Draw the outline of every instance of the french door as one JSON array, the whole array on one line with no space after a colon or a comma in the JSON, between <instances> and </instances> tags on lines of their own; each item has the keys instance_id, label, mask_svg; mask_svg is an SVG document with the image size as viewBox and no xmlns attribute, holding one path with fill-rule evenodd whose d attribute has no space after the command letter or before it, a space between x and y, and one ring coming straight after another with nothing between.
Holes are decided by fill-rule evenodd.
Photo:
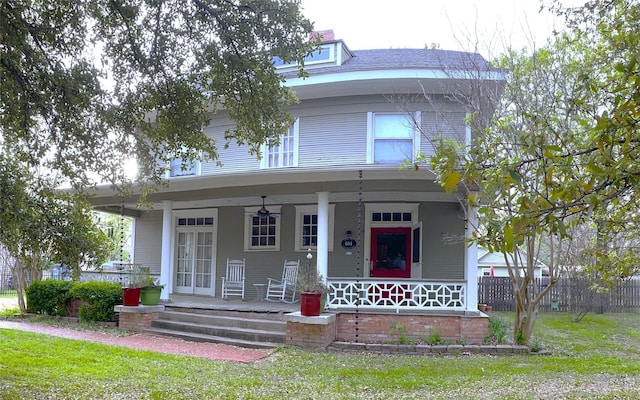
<instances>
[{"instance_id":1,"label":"french door","mask_svg":"<svg viewBox=\"0 0 640 400\"><path fill-rule=\"evenodd\" d=\"M214 251L214 235L212 231L193 229L177 230L176 241L175 280L175 288L178 293L209 295L214 295L213 269Z\"/></svg>"},{"instance_id":2,"label":"french door","mask_svg":"<svg viewBox=\"0 0 640 400\"><path fill-rule=\"evenodd\" d=\"M411 274L412 254L411 249L412 227L397 227L395 228L371 228L371 277L404 278L410 278Z\"/></svg>"}]
</instances>

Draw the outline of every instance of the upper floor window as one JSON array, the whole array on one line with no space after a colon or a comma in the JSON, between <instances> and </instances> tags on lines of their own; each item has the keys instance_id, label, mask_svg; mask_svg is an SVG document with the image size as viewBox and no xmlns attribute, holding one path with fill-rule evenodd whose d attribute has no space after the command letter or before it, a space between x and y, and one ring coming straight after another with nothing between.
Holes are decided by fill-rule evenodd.
<instances>
[{"instance_id":1,"label":"upper floor window","mask_svg":"<svg viewBox=\"0 0 640 400\"><path fill-rule=\"evenodd\" d=\"M318 234L318 216L317 205L308 205L304 206L296 206L295 247L295 251L305 251L308 249L317 249ZM334 233L334 226L335 204L329 204L329 222L328 226L329 236L329 251L333 251Z\"/></svg>"},{"instance_id":2,"label":"upper floor window","mask_svg":"<svg viewBox=\"0 0 640 400\"><path fill-rule=\"evenodd\" d=\"M298 163L298 145L299 121L297 118L296 120L290 129L283 135L279 139L279 144L268 144L263 146L263 156L261 166L263 168L296 167Z\"/></svg>"},{"instance_id":3,"label":"upper floor window","mask_svg":"<svg viewBox=\"0 0 640 400\"><path fill-rule=\"evenodd\" d=\"M169 173L169 177L188 176L195 175L199 174L199 162L195 161L193 162L183 161L183 158L178 157L171 159L170 164Z\"/></svg>"},{"instance_id":4,"label":"upper floor window","mask_svg":"<svg viewBox=\"0 0 640 400\"><path fill-rule=\"evenodd\" d=\"M368 113L368 126L369 148L367 161L370 163L385 164L396 164L403 163L407 160L412 161L419 152L420 147L419 134L414 127L414 122L411 117L405 113ZM412 116L420 124L420 112Z\"/></svg>"},{"instance_id":5,"label":"upper floor window","mask_svg":"<svg viewBox=\"0 0 640 400\"><path fill-rule=\"evenodd\" d=\"M245 207L245 213L246 217L245 222L245 231L244 250L247 251L251 250L280 251L280 206L269 206L269 210L272 214L265 216L261 216L257 214L259 207Z\"/></svg>"}]
</instances>

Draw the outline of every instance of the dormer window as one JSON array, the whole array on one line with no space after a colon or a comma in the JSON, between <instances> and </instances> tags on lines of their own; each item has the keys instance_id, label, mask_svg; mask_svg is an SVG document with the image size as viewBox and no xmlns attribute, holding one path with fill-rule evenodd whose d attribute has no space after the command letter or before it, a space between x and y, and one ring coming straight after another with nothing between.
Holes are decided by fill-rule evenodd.
<instances>
[{"instance_id":1,"label":"dormer window","mask_svg":"<svg viewBox=\"0 0 640 400\"><path fill-rule=\"evenodd\" d=\"M332 65L336 65L336 47L337 43L328 43L320 46L320 49L308 55L304 58L304 63L305 67L311 67ZM278 70L292 69L297 66L297 62L288 63L284 63L283 60L278 57L273 57L273 63Z\"/></svg>"}]
</instances>

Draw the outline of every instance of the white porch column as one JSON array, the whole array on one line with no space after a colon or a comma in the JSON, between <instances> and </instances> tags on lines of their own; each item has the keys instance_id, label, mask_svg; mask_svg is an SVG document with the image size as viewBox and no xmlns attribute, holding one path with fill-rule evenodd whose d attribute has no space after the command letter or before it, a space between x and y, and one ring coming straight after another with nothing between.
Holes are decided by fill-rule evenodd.
<instances>
[{"instance_id":1,"label":"white porch column","mask_svg":"<svg viewBox=\"0 0 640 400\"><path fill-rule=\"evenodd\" d=\"M329 231L329 192L317 192L318 200L317 249L317 257L316 257L318 273L322 275L325 282L327 282L328 268Z\"/></svg>"},{"instance_id":2,"label":"white porch column","mask_svg":"<svg viewBox=\"0 0 640 400\"><path fill-rule=\"evenodd\" d=\"M466 299L466 307L467 311L478 311L477 307L478 301L478 269L477 265L478 259L477 246L474 242L472 245L466 247L465 258ZM467 214L467 219L465 236L467 240L472 237L477 225L477 209L473 207L468 207Z\"/></svg>"},{"instance_id":3,"label":"white porch column","mask_svg":"<svg viewBox=\"0 0 640 400\"><path fill-rule=\"evenodd\" d=\"M172 201L166 199L163 203L162 234L161 265L160 285L164 285L161 295L161 300L169 300L169 294L172 290L171 283L172 283L170 265L171 267L171 248L172 226Z\"/></svg>"}]
</instances>

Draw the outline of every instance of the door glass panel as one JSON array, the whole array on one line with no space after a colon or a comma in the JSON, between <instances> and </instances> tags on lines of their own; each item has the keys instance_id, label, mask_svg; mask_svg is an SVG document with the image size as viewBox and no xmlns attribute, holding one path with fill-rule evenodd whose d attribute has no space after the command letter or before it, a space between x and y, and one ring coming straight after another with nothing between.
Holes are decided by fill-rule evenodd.
<instances>
[{"instance_id":1,"label":"door glass panel","mask_svg":"<svg viewBox=\"0 0 640 400\"><path fill-rule=\"evenodd\" d=\"M371 255L372 269L371 274L375 277L390 277L409 278L411 275L411 228L373 228L371 238Z\"/></svg>"},{"instance_id":2,"label":"door glass panel","mask_svg":"<svg viewBox=\"0 0 640 400\"><path fill-rule=\"evenodd\" d=\"M193 232L178 232L177 258L176 263L177 264L176 273L176 285L180 287L190 287L192 284L193 255L191 249L193 241Z\"/></svg>"},{"instance_id":3,"label":"door glass panel","mask_svg":"<svg viewBox=\"0 0 640 400\"><path fill-rule=\"evenodd\" d=\"M198 232L197 260L196 265L196 288L211 288L211 278L212 276L211 271L213 234L210 232Z\"/></svg>"},{"instance_id":4,"label":"door glass panel","mask_svg":"<svg viewBox=\"0 0 640 400\"><path fill-rule=\"evenodd\" d=\"M175 274L176 290L181 293L200 294L214 295L213 286L214 270L213 261L215 246L214 241L215 235L213 231L198 230L201 228L196 228L185 231L180 231L176 232L176 247ZM205 218L194 218L193 221L200 222L205 225Z\"/></svg>"},{"instance_id":5,"label":"door glass panel","mask_svg":"<svg viewBox=\"0 0 640 400\"><path fill-rule=\"evenodd\" d=\"M407 240L406 234L400 233L379 233L376 238L377 244L376 269L397 270L402 270L406 269L406 256L405 252Z\"/></svg>"}]
</instances>

